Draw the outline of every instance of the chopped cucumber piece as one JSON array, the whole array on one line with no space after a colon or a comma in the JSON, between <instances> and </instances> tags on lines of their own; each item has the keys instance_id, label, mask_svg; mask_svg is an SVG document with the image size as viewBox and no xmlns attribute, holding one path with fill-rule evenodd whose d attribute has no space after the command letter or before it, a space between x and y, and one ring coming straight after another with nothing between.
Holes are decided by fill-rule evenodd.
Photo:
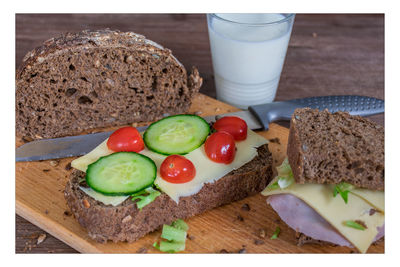
<instances>
[{"instance_id":1,"label":"chopped cucumber piece","mask_svg":"<svg viewBox=\"0 0 400 267\"><path fill-rule=\"evenodd\" d=\"M172 253L182 251L185 249L185 243L187 234L186 232L189 227L183 220L179 219L175 221L170 225L163 225L163 228L161 238L168 240L169 241L162 240L159 244L156 242L152 245L157 249L163 252L167 252Z\"/></svg>"},{"instance_id":2,"label":"chopped cucumber piece","mask_svg":"<svg viewBox=\"0 0 400 267\"><path fill-rule=\"evenodd\" d=\"M167 225L163 225L163 228L161 238L163 238L170 241L183 242L185 242L186 238L186 231L176 228L172 226Z\"/></svg>"},{"instance_id":3,"label":"chopped cucumber piece","mask_svg":"<svg viewBox=\"0 0 400 267\"><path fill-rule=\"evenodd\" d=\"M170 225L178 229L180 229L184 231L187 231L189 228L187 224L181 219L179 219L175 221Z\"/></svg>"},{"instance_id":4,"label":"chopped cucumber piece","mask_svg":"<svg viewBox=\"0 0 400 267\"><path fill-rule=\"evenodd\" d=\"M153 160L152 160L146 156L133 152L118 152L107 156L99 158L97 161L88 166L86 176L86 182L94 190L107 195L130 195L140 191L152 185L156 177L157 168Z\"/></svg>"},{"instance_id":5,"label":"chopped cucumber piece","mask_svg":"<svg viewBox=\"0 0 400 267\"><path fill-rule=\"evenodd\" d=\"M163 252L176 253L174 252L184 251L185 249L185 242L176 242L164 241L160 241L159 250Z\"/></svg>"},{"instance_id":6,"label":"chopped cucumber piece","mask_svg":"<svg viewBox=\"0 0 400 267\"><path fill-rule=\"evenodd\" d=\"M210 132L209 124L201 117L194 115L186 115L182 114L180 115L170 116L162 119L150 125L144 134L144 142L149 149L155 152L166 155L179 154L186 154L202 145L206 139Z\"/></svg>"}]
</instances>

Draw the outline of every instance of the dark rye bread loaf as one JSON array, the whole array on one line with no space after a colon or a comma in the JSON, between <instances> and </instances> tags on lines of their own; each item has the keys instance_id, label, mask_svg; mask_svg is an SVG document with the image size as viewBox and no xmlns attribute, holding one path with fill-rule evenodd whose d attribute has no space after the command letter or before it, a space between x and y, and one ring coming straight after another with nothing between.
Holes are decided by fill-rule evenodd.
<instances>
[{"instance_id":1,"label":"dark rye bread loaf","mask_svg":"<svg viewBox=\"0 0 400 267\"><path fill-rule=\"evenodd\" d=\"M291 120L287 152L289 162L292 168L295 179L297 183L320 183L337 184L343 181L354 185L358 187L376 190L384 190L384 128L367 119L357 116L352 116L347 113L339 112L332 114L326 110L321 111L305 108L295 110Z\"/></svg>"},{"instance_id":2,"label":"dark rye bread loaf","mask_svg":"<svg viewBox=\"0 0 400 267\"><path fill-rule=\"evenodd\" d=\"M100 31L85 31L77 33L68 33L49 40L26 55L16 74L16 131L18 136L36 139L73 135L88 129L121 125L143 121L154 121L166 114L175 114L187 112L193 97L198 91L203 81L195 67L189 76L183 65L172 55L171 51L135 33L104 30Z\"/></svg>"},{"instance_id":3,"label":"dark rye bread loaf","mask_svg":"<svg viewBox=\"0 0 400 267\"><path fill-rule=\"evenodd\" d=\"M163 224L169 224L179 218L185 219L222 205L230 203L260 192L266 187L272 177L272 156L268 149L268 144L258 147L258 155L251 161L240 168L232 171L225 176L213 183L206 183L203 187L197 194L186 197L181 197L178 204L167 195L163 193L152 202L139 211L130 198L126 200L121 204L115 207L110 205L105 205L92 198L79 189L79 182L86 174L77 170L72 173L69 181L66 186L64 194L68 205L75 217L82 226L87 229L89 236L93 239L99 242L105 242L110 239L115 242L122 241L132 242L155 230L159 229Z\"/></svg>"}]
</instances>

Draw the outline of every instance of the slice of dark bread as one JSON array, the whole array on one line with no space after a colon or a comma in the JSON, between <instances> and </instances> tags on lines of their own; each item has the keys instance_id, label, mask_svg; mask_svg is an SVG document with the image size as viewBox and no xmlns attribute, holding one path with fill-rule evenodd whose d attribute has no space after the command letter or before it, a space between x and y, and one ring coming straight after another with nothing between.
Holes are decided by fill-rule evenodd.
<instances>
[{"instance_id":1,"label":"slice of dark bread","mask_svg":"<svg viewBox=\"0 0 400 267\"><path fill-rule=\"evenodd\" d=\"M334 246L339 246L336 244L334 244L330 242L314 239L302 233L298 232L296 232L295 237L297 246L301 246L309 244L315 244L323 246L327 245ZM384 241L384 237L383 237L378 240L372 243L373 245L377 245Z\"/></svg>"},{"instance_id":2,"label":"slice of dark bread","mask_svg":"<svg viewBox=\"0 0 400 267\"><path fill-rule=\"evenodd\" d=\"M26 55L16 74L16 131L18 136L36 139L73 135L88 129L121 125L143 121L154 121L167 114L185 113L190 106L193 96L199 91L202 81L197 69L193 68L192 74L188 75L183 65L172 55L171 51L135 33L106 30L99 31L85 31L77 33L68 33L56 38L51 39Z\"/></svg>"},{"instance_id":3,"label":"slice of dark bread","mask_svg":"<svg viewBox=\"0 0 400 267\"><path fill-rule=\"evenodd\" d=\"M164 224L169 224L178 218L185 219L222 205L230 203L260 192L266 187L272 177L272 156L268 149L268 144L258 147L258 155L251 161L240 168L232 171L225 176L213 183L206 183L199 192L191 196L185 197L181 197L178 204L170 198L167 194L163 193L152 202L146 206L142 210L138 210L136 205L130 198L126 200L121 204L117 206L105 205L92 198L79 189L79 181L85 177L85 173L76 170L72 173L69 181L66 186L64 194L68 205L75 217L82 226L87 229L89 236L93 239L99 242L105 242L110 239L115 242L122 241L132 242L149 233L158 229Z\"/></svg>"},{"instance_id":4,"label":"slice of dark bread","mask_svg":"<svg viewBox=\"0 0 400 267\"><path fill-rule=\"evenodd\" d=\"M295 179L297 183L320 183L337 184L343 181L354 185L358 187L376 190L384 190L384 128L369 120L358 116L352 116L347 113L339 112L331 114L327 110L321 111L306 108L301 109L296 109L291 119L287 151L289 162L292 168Z\"/></svg>"}]
</instances>

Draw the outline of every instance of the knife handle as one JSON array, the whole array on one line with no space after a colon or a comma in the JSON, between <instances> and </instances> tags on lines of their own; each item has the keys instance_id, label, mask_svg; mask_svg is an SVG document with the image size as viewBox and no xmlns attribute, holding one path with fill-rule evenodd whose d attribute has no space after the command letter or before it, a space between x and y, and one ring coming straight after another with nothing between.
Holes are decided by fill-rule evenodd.
<instances>
[{"instance_id":1,"label":"knife handle","mask_svg":"<svg viewBox=\"0 0 400 267\"><path fill-rule=\"evenodd\" d=\"M301 108L308 107L321 110L328 109L331 113L339 111L343 111L348 112L352 115L368 116L378 114L384 112L384 102L383 100L371 97L350 95L344 95L342 96L327 96L311 97L280 102L275 102L253 106L249 106L249 111L259 119L263 126L263 130L268 130L269 123L280 120L290 120L291 116L296 108Z\"/></svg>"}]
</instances>

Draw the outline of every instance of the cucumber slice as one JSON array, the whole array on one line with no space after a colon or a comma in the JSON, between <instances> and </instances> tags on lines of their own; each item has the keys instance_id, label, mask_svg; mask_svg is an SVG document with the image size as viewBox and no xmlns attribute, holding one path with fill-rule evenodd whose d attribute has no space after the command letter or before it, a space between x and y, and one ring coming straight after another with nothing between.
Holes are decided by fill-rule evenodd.
<instances>
[{"instance_id":1,"label":"cucumber slice","mask_svg":"<svg viewBox=\"0 0 400 267\"><path fill-rule=\"evenodd\" d=\"M88 166L86 174L86 182L94 190L106 195L130 195L140 191L152 185L156 177L157 169L154 161L146 156L133 152L119 152L100 158L96 161Z\"/></svg>"},{"instance_id":2,"label":"cucumber slice","mask_svg":"<svg viewBox=\"0 0 400 267\"><path fill-rule=\"evenodd\" d=\"M210 132L210 125L202 118L195 115L185 115L181 114L167 117L160 120L150 125L144 134L144 142L149 149L155 152L166 155L178 154L183 155L197 148L203 144Z\"/></svg>"}]
</instances>

